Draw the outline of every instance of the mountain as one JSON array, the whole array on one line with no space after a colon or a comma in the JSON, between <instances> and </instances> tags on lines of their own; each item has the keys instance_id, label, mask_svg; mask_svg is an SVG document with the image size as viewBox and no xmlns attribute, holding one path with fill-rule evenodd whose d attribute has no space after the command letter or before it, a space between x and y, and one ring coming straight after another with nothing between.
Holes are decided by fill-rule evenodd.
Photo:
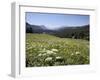
<instances>
[{"instance_id":1,"label":"mountain","mask_svg":"<svg viewBox=\"0 0 100 80\"><path fill-rule=\"evenodd\" d=\"M84 26L70 27L63 27L58 29L56 34L55 35L59 37L65 38L65 37L79 39L84 39L89 40L89 25L84 25Z\"/></svg>"},{"instance_id":2,"label":"mountain","mask_svg":"<svg viewBox=\"0 0 100 80\"><path fill-rule=\"evenodd\" d=\"M64 26L54 30L51 30L47 28L43 25L32 25L26 22L26 33L37 33L41 34L42 33L53 35L61 38L68 38L81 39L89 40L89 25L79 26L76 27L75 25L74 27L72 26L73 27Z\"/></svg>"},{"instance_id":3,"label":"mountain","mask_svg":"<svg viewBox=\"0 0 100 80\"><path fill-rule=\"evenodd\" d=\"M40 25L32 25L26 22L26 32L29 33L42 33L45 29L46 31L46 27L44 25L38 26Z\"/></svg>"},{"instance_id":4,"label":"mountain","mask_svg":"<svg viewBox=\"0 0 100 80\"><path fill-rule=\"evenodd\" d=\"M44 33L51 34L55 32L54 30L50 30L48 29L43 25L30 25L30 24L26 22L26 33Z\"/></svg>"}]
</instances>

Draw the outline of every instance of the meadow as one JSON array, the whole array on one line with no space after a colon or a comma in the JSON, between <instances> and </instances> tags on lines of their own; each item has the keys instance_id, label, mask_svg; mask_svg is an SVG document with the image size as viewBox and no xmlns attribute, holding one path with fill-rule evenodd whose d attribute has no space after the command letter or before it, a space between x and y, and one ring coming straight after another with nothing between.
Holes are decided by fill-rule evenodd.
<instances>
[{"instance_id":1,"label":"meadow","mask_svg":"<svg viewBox=\"0 0 100 80\"><path fill-rule=\"evenodd\" d=\"M89 56L89 41L87 40L78 39L66 38L62 38L47 34L37 34L27 33L26 36L26 67L35 67L50 66L54 66L75 65L82 65L89 64L90 61Z\"/></svg>"}]
</instances>

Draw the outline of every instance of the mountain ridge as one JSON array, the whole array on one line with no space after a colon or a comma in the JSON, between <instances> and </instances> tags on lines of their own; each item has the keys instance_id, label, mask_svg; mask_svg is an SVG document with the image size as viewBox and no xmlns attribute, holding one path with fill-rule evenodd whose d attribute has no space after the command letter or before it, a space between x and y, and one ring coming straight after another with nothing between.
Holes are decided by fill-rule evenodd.
<instances>
[{"instance_id":1,"label":"mountain ridge","mask_svg":"<svg viewBox=\"0 0 100 80\"><path fill-rule=\"evenodd\" d=\"M89 27L90 25L89 24L81 26L78 26L74 27L76 26L73 27L69 26L71 27L66 26L58 28L54 30L48 29L46 26L42 25L32 25L26 22L26 33L39 33L39 34L43 33L58 36L56 37L67 38L71 38L80 39L84 39L89 40Z\"/></svg>"}]
</instances>

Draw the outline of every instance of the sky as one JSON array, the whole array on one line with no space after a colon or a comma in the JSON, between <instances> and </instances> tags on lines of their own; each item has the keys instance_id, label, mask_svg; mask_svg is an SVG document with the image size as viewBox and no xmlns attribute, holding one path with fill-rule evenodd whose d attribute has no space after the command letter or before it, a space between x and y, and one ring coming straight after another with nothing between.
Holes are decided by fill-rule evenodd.
<instances>
[{"instance_id":1,"label":"sky","mask_svg":"<svg viewBox=\"0 0 100 80\"><path fill-rule=\"evenodd\" d=\"M51 13L38 13L30 12L26 12L25 16L26 22L30 23L28 24L38 25L42 25L46 26L46 28L50 29L54 29L66 26L70 27L74 26L73 27L85 25L89 24L89 15L82 15L76 14L78 15L74 14L65 14Z\"/></svg>"}]
</instances>

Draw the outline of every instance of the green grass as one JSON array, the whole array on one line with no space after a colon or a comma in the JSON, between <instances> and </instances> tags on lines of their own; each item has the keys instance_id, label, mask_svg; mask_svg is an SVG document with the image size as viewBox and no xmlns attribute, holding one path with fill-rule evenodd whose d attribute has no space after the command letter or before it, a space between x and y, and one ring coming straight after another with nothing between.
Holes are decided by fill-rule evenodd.
<instances>
[{"instance_id":1,"label":"green grass","mask_svg":"<svg viewBox=\"0 0 100 80\"><path fill-rule=\"evenodd\" d=\"M46 34L26 34L26 67L33 67L37 66L35 67L42 66L54 66L69 65L76 65L89 64L89 41L78 39L65 38L61 38Z\"/></svg>"}]
</instances>

